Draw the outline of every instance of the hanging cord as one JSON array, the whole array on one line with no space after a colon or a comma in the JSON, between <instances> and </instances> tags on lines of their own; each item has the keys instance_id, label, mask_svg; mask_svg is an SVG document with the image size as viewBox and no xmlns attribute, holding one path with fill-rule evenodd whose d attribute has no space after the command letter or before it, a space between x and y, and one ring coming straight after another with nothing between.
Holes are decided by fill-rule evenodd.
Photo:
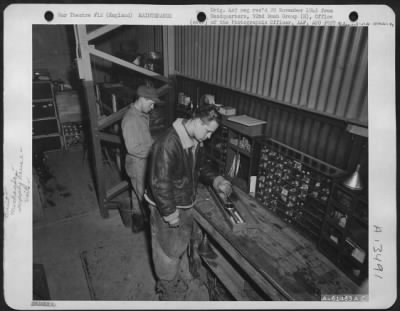
<instances>
[{"instance_id":1,"label":"hanging cord","mask_svg":"<svg viewBox=\"0 0 400 311\"><path fill-rule=\"evenodd\" d=\"M238 158L236 164L235 172L234 176L237 176L240 166L240 158L241 160L240 155L237 151L237 156Z\"/></svg>"},{"instance_id":2,"label":"hanging cord","mask_svg":"<svg viewBox=\"0 0 400 311\"><path fill-rule=\"evenodd\" d=\"M235 152L237 153L234 155L232 163L230 168L228 172L228 176L233 177L235 177L238 173L240 165L240 156L239 152Z\"/></svg>"}]
</instances>

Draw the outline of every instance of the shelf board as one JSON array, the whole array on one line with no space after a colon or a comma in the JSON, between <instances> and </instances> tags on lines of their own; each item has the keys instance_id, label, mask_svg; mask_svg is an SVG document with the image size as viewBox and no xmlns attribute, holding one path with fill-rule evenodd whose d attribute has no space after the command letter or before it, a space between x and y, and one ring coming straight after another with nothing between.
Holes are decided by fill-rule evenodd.
<instances>
[{"instance_id":1,"label":"shelf board","mask_svg":"<svg viewBox=\"0 0 400 311\"><path fill-rule=\"evenodd\" d=\"M321 229L322 225L323 224L318 225L316 224L308 218L304 218L301 220L303 220L307 223L311 225L313 227L318 231L318 235Z\"/></svg>"},{"instance_id":2,"label":"shelf board","mask_svg":"<svg viewBox=\"0 0 400 311\"><path fill-rule=\"evenodd\" d=\"M332 205L337 208L341 211L345 212L346 214L350 214L351 208L345 206L336 200L332 197L331 198L329 201L329 204Z\"/></svg>"},{"instance_id":3,"label":"shelf board","mask_svg":"<svg viewBox=\"0 0 400 311\"><path fill-rule=\"evenodd\" d=\"M316 239L318 239L320 235L320 234L312 230L303 223L300 221L296 221L295 224L301 228L303 230L310 234Z\"/></svg>"},{"instance_id":4,"label":"shelf board","mask_svg":"<svg viewBox=\"0 0 400 311\"><path fill-rule=\"evenodd\" d=\"M316 202L320 205L324 206L326 209L327 204L328 206L329 198L327 201L323 201L310 195L309 193L307 196L307 199L309 199ZM325 211L320 209L321 211L321 212L325 213Z\"/></svg>"},{"instance_id":5,"label":"shelf board","mask_svg":"<svg viewBox=\"0 0 400 311\"><path fill-rule=\"evenodd\" d=\"M33 103L37 103L48 102L53 102L54 100L54 99L50 97L50 98L33 99L32 100Z\"/></svg>"},{"instance_id":6,"label":"shelf board","mask_svg":"<svg viewBox=\"0 0 400 311\"><path fill-rule=\"evenodd\" d=\"M63 136L66 137L75 137L79 136L80 137L84 136L82 133L78 134L74 135L76 134L67 134L65 132Z\"/></svg>"},{"instance_id":7,"label":"shelf board","mask_svg":"<svg viewBox=\"0 0 400 311\"><path fill-rule=\"evenodd\" d=\"M346 229L340 226L339 225L335 220L328 216L327 216L326 220L329 225L334 227L334 228L338 230L339 230L343 235Z\"/></svg>"},{"instance_id":8,"label":"shelf board","mask_svg":"<svg viewBox=\"0 0 400 311\"><path fill-rule=\"evenodd\" d=\"M311 206L307 204L307 201L305 201L304 211L305 209L308 213L312 213L315 218L321 220L322 222L325 216L326 212L318 208L315 208L315 206Z\"/></svg>"},{"instance_id":9,"label":"shelf board","mask_svg":"<svg viewBox=\"0 0 400 311\"><path fill-rule=\"evenodd\" d=\"M322 234L322 239L324 240L333 247L337 249L339 249L340 246L339 243L335 243L334 241L330 239L331 238L325 235L327 234Z\"/></svg>"},{"instance_id":10,"label":"shelf board","mask_svg":"<svg viewBox=\"0 0 400 311\"><path fill-rule=\"evenodd\" d=\"M56 120L58 119L54 116L51 117L39 118L37 118L32 120L33 122L38 121L54 120Z\"/></svg>"},{"instance_id":11,"label":"shelf board","mask_svg":"<svg viewBox=\"0 0 400 311\"><path fill-rule=\"evenodd\" d=\"M366 256L363 263L360 262L356 259L350 254L343 252L342 253L342 260L347 260L354 264L359 268L361 269L367 261L367 254Z\"/></svg>"},{"instance_id":12,"label":"shelf board","mask_svg":"<svg viewBox=\"0 0 400 311\"><path fill-rule=\"evenodd\" d=\"M323 217L319 217L310 211L305 208L303 208L302 211L309 215L318 221L322 223L323 221Z\"/></svg>"},{"instance_id":13,"label":"shelf board","mask_svg":"<svg viewBox=\"0 0 400 311\"><path fill-rule=\"evenodd\" d=\"M364 219L359 216L353 212L352 217L359 221L362 225L368 227L368 218L366 219Z\"/></svg>"},{"instance_id":14,"label":"shelf board","mask_svg":"<svg viewBox=\"0 0 400 311\"><path fill-rule=\"evenodd\" d=\"M210 246L210 247L216 255L216 258L211 259L205 256L201 256L204 262L224 285L226 289L230 292L235 299L239 301L246 301L251 300L247 296L244 291L244 284L245 280L243 278L229 263L215 247Z\"/></svg>"},{"instance_id":15,"label":"shelf board","mask_svg":"<svg viewBox=\"0 0 400 311\"><path fill-rule=\"evenodd\" d=\"M56 137L61 135L58 133L50 133L52 134L40 135L35 135L34 134L33 139L38 139L50 137Z\"/></svg>"}]
</instances>

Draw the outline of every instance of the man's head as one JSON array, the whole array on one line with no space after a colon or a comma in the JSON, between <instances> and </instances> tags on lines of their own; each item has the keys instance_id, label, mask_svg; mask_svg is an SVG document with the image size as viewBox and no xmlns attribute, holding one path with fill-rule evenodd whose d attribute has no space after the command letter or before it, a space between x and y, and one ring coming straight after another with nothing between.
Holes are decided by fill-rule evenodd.
<instances>
[{"instance_id":1,"label":"man's head","mask_svg":"<svg viewBox=\"0 0 400 311\"><path fill-rule=\"evenodd\" d=\"M158 96L156 89L152 87L146 85L142 85L138 87L137 92L138 98L137 103L137 108L143 112L145 113L149 113L154 107L155 102L156 103L160 103L161 102Z\"/></svg>"},{"instance_id":2,"label":"man's head","mask_svg":"<svg viewBox=\"0 0 400 311\"><path fill-rule=\"evenodd\" d=\"M216 105L204 104L197 109L194 114L192 118L194 125L193 134L195 139L200 142L204 141L210 138L212 134L216 131L219 125L220 121L220 113L219 115Z\"/></svg>"}]
</instances>

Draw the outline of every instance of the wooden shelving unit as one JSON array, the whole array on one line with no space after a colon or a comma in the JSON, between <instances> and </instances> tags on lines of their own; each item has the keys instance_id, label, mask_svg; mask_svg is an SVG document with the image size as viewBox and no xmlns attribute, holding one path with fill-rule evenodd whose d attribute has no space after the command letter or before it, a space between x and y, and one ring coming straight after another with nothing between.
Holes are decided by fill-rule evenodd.
<instances>
[{"instance_id":1,"label":"wooden shelving unit","mask_svg":"<svg viewBox=\"0 0 400 311\"><path fill-rule=\"evenodd\" d=\"M264 138L257 141L260 146L261 153L258 164L258 172L256 192L256 199L268 208L277 214L285 221L291 223L303 234L316 243L318 242L321 233L322 225L324 221L332 186L332 179L336 176L343 175L343 171L297 150L271 139Z\"/></svg>"},{"instance_id":2,"label":"wooden shelving unit","mask_svg":"<svg viewBox=\"0 0 400 311\"><path fill-rule=\"evenodd\" d=\"M209 163L213 169L222 175L225 175L226 169L227 144L228 138L228 133L229 129L226 126L222 125L217 130L210 139L205 142L205 150L206 150L205 154Z\"/></svg>"},{"instance_id":3,"label":"wooden shelving unit","mask_svg":"<svg viewBox=\"0 0 400 311\"><path fill-rule=\"evenodd\" d=\"M171 77L174 73L174 34L173 27L167 26L163 26L163 65L164 63L163 75L134 64L121 58L97 49L94 43L99 38L123 25L106 25L97 27L95 30L88 31L87 25L74 25L74 29L77 45L77 64L79 76L83 83L84 99L87 105L88 119L88 135L90 139L89 151L92 155L97 197L101 216L105 218L109 217L109 209L115 208L112 199L130 188L127 181L123 181L106 190L103 162L102 143L109 143L117 146L122 144L120 136L109 132L109 128L119 122L129 107L124 107L106 116L100 116L97 107L96 89L92 69L92 58L97 57L116 65L121 66L152 81L156 87L158 95L168 104L168 112L172 111L172 104L174 97L174 85Z\"/></svg>"},{"instance_id":4,"label":"wooden shelving unit","mask_svg":"<svg viewBox=\"0 0 400 311\"><path fill-rule=\"evenodd\" d=\"M229 121L223 121L223 123L228 129L228 135L226 159L226 176L238 187L247 193L251 192L251 176L257 176L257 165L260 152L259 145L256 141L260 133L254 133L250 130L250 127L238 126Z\"/></svg>"},{"instance_id":5,"label":"wooden shelving unit","mask_svg":"<svg viewBox=\"0 0 400 311\"><path fill-rule=\"evenodd\" d=\"M33 81L32 104L32 116L33 122L32 126L33 130L33 150L36 151L60 150L63 146L63 138L60 126L59 118L54 96L53 83L50 81Z\"/></svg>"},{"instance_id":6,"label":"wooden shelving unit","mask_svg":"<svg viewBox=\"0 0 400 311\"><path fill-rule=\"evenodd\" d=\"M368 202L365 193L351 190L342 185L342 180L340 179L334 182L332 189L332 193L325 216L318 245L319 250L335 263L355 282L360 285L368 276Z\"/></svg>"}]
</instances>

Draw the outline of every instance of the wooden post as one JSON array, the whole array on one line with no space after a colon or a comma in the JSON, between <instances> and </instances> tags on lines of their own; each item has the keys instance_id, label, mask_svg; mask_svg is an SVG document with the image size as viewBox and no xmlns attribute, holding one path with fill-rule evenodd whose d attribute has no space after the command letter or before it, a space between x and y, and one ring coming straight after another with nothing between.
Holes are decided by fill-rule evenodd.
<instances>
[{"instance_id":1,"label":"wooden post","mask_svg":"<svg viewBox=\"0 0 400 311\"><path fill-rule=\"evenodd\" d=\"M174 74L174 30L172 26L164 27L163 33L164 37L164 75L148 70L119 58L96 49L94 45L89 45L89 41L99 37L119 27L118 25L103 26L87 34L86 25L75 25L74 29L77 42L77 63L80 77L83 82L85 97L88 108L89 117L92 158L95 178L96 189L100 212L104 218L108 217L108 206L109 200L117 194L128 189L126 182L123 182L106 192L103 169L103 165L101 141L103 140L117 144L123 143L118 136L107 133L101 132L105 128L111 126L120 120L129 108L129 106L116 111L116 98L113 96L113 113L105 118L99 120L99 115L96 98L99 98L94 84L91 63L91 56L99 57L108 61L137 72L167 84L157 89L163 96L169 89L168 99L170 106L168 118L170 122L173 109L173 105L175 97L173 89L169 90L173 86L168 78Z\"/></svg>"},{"instance_id":2,"label":"wooden post","mask_svg":"<svg viewBox=\"0 0 400 311\"><path fill-rule=\"evenodd\" d=\"M175 84L176 86L175 79L175 45L174 26L163 26L163 50L164 58L163 62L164 64L164 76L168 78L172 82L172 87L170 91L169 90L168 101L169 106L168 113L168 119L170 124L173 120L174 113L175 107Z\"/></svg>"},{"instance_id":3,"label":"wooden post","mask_svg":"<svg viewBox=\"0 0 400 311\"><path fill-rule=\"evenodd\" d=\"M96 97L91 64L87 34L86 29L86 25L76 25L76 33L78 37L79 46L78 47L78 64L80 76L83 82L85 99L88 108L89 118L90 134L92 157L95 179L96 191L100 212L102 217L106 218L109 216L107 208L105 204L105 187L103 171L103 166L101 146L99 135L97 110L96 105Z\"/></svg>"}]
</instances>

